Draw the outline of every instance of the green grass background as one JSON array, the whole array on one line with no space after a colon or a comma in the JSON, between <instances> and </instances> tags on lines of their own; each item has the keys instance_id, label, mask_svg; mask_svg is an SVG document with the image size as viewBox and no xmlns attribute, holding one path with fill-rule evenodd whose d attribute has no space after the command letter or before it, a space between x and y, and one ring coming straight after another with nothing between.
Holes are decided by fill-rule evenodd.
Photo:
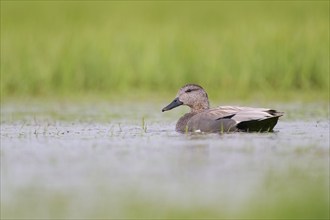
<instances>
[{"instance_id":1,"label":"green grass background","mask_svg":"<svg viewBox=\"0 0 330 220\"><path fill-rule=\"evenodd\" d=\"M258 97L277 100L309 98L327 100L329 90L329 1L233 1L181 2L125 1L68 1L1 1L1 91L2 99L6 100L16 97L52 97L97 95L109 97L127 97L138 94L149 96L174 96L178 88L187 83L198 83L205 87L211 97L227 99L240 99Z\"/></svg>"}]
</instances>

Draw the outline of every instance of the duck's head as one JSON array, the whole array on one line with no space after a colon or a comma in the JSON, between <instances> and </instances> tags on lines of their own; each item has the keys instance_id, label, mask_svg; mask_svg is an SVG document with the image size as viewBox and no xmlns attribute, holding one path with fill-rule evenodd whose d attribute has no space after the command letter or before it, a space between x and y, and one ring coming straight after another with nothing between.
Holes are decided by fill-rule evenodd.
<instances>
[{"instance_id":1,"label":"duck's head","mask_svg":"<svg viewBox=\"0 0 330 220\"><path fill-rule=\"evenodd\" d=\"M181 105L186 105L190 107L192 113L193 112L199 112L204 110L209 109L209 105L208 96L204 89L200 86L195 84L188 84L184 86L178 91L176 98L168 105L162 109L162 112L170 110Z\"/></svg>"}]
</instances>

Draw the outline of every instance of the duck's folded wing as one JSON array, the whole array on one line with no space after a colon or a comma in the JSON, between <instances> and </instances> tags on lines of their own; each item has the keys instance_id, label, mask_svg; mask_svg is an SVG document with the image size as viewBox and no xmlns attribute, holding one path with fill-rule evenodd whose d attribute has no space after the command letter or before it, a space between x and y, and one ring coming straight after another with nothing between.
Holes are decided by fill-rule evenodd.
<instances>
[{"instance_id":1,"label":"duck's folded wing","mask_svg":"<svg viewBox=\"0 0 330 220\"><path fill-rule=\"evenodd\" d=\"M283 115L283 113L275 110L264 108L243 107L233 106L222 106L209 110L210 114L214 115L215 117L220 116L218 118L228 117L232 116L231 118L237 122L253 120L262 120L268 118L274 117L278 117Z\"/></svg>"},{"instance_id":2,"label":"duck's folded wing","mask_svg":"<svg viewBox=\"0 0 330 220\"><path fill-rule=\"evenodd\" d=\"M262 120L273 117L275 116L271 114L267 111L253 110L243 110L245 111L240 111L235 114L232 118L234 120L239 123L240 122L245 121L258 120Z\"/></svg>"},{"instance_id":3,"label":"duck's folded wing","mask_svg":"<svg viewBox=\"0 0 330 220\"><path fill-rule=\"evenodd\" d=\"M221 106L216 108L210 109L199 114L205 115L203 116L206 117L210 119L217 120L221 118L226 118L231 117L241 110L240 109L242 108L238 107L226 106Z\"/></svg>"}]
</instances>

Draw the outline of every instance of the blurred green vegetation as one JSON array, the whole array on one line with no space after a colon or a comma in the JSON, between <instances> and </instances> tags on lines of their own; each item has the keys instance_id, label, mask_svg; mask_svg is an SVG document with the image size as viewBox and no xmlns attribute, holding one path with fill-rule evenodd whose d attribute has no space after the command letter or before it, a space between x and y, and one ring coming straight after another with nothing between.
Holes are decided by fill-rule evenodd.
<instances>
[{"instance_id":1,"label":"blurred green vegetation","mask_svg":"<svg viewBox=\"0 0 330 220\"><path fill-rule=\"evenodd\" d=\"M329 1L320 1L262 2L258 1L212 2L174 2L126 1L122 2L102 1L58 1L1 1L1 93L3 100L18 96L39 97L84 96L88 94L96 94L111 97L135 94L167 94L174 97L179 87L187 83L198 83L205 87L212 97L233 98L247 98L254 96L276 99L311 96L315 98L326 100L329 90Z\"/></svg>"}]
</instances>

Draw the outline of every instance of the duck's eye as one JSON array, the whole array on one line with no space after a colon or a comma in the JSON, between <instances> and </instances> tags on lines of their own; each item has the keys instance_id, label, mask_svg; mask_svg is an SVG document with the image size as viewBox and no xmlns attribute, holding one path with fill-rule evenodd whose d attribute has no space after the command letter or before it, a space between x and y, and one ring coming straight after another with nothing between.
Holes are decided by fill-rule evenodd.
<instances>
[{"instance_id":1,"label":"duck's eye","mask_svg":"<svg viewBox=\"0 0 330 220\"><path fill-rule=\"evenodd\" d=\"M185 93L189 93L193 90L189 89L185 91L187 92Z\"/></svg>"}]
</instances>

